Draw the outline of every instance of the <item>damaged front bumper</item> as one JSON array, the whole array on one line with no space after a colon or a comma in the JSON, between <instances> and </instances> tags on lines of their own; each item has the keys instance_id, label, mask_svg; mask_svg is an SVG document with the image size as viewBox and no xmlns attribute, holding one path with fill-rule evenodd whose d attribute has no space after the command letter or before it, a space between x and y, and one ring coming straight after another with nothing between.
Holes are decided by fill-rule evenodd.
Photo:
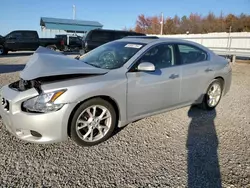
<instances>
[{"instance_id":1,"label":"damaged front bumper","mask_svg":"<svg viewBox=\"0 0 250 188\"><path fill-rule=\"evenodd\" d=\"M18 138L29 142L40 143L53 143L63 141L68 138L67 130L70 114L75 106L75 104L65 104L60 110L52 112L46 113L32 113L23 111L22 107L22 103L30 98L38 95L38 92L34 87L24 91L20 91L13 89L8 86L3 86L0 91L0 115L2 118L3 123L6 127L12 134Z\"/></svg>"}]
</instances>

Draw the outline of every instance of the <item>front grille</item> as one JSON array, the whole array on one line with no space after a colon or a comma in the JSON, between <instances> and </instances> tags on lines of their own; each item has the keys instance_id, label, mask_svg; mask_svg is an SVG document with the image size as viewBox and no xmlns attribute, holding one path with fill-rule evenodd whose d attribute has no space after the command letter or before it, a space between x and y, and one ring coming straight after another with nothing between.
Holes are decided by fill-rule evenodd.
<instances>
[{"instance_id":1,"label":"front grille","mask_svg":"<svg viewBox=\"0 0 250 188\"><path fill-rule=\"evenodd\" d=\"M9 106L9 101L4 98L2 98L1 103L1 104L6 111L9 111L10 105Z\"/></svg>"}]
</instances>

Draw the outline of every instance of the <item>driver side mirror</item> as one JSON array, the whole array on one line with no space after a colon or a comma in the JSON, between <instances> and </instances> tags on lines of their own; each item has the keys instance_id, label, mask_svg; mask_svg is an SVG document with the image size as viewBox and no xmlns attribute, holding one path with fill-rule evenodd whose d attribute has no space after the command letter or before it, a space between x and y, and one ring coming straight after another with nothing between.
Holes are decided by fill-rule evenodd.
<instances>
[{"instance_id":1,"label":"driver side mirror","mask_svg":"<svg viewBox=\"0 0 250 188\"><path fill-rule=\"evenodd\" d=\"M154 64L153 64L149 62L143 62L138 65L138 69L136 70L148 72L152 72L155 71L155 67Z\"/></svg>"}]
</instances>

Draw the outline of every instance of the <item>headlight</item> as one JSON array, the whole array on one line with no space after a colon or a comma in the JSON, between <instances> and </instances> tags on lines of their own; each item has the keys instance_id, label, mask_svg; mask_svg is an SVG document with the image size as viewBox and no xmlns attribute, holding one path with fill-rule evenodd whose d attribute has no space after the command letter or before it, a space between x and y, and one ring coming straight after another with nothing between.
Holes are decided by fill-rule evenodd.
<instances>
[{"instance_id":1,"label":"headlight","mask_svg":"<svg viewBox=\"0 0 250 188\"><path fill-rule=\"evenodd\" d=\"M66 90L58 90L60 91L56 91L49 93L43 93L40 95L36 97L32 98L28 100L23 103L23 108L29 111L34 112L46 113L49 112L56 111L62 108L64 104L56 104L54 103L56 99L62 95Z\"/></svg>"}]
</instances>

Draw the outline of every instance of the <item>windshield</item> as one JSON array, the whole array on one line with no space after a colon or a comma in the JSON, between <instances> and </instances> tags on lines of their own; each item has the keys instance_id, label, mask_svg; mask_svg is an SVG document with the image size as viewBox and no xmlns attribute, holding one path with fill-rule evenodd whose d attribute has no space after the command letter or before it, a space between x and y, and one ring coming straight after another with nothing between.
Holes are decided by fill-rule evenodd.
<instances>
[{"instance_id":1,"label":"windshield","mask_svg":"<svg viewBox=\"0 0 250 188\"><path fill-rule=\"evenodd\" d=\"M80 61L84 61L83 62L96 67L106 69L114 69L119 68L122 66L133 56L145 45L141 43L126 42L122 41L116 41L114 42L108 43L101 46L93 50L86 54L81 58L80 57Z\"/></svg>"}]
</instances>

